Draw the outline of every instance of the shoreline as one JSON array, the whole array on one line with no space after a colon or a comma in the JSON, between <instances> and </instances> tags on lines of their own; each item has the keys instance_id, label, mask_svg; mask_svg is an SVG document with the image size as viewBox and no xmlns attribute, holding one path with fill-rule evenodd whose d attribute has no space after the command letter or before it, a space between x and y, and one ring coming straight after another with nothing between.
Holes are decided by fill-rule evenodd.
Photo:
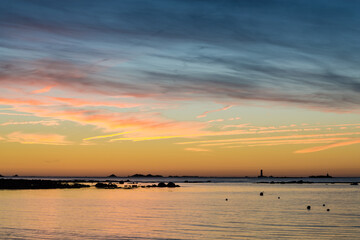
<instances>
[{"instance_id":1,"label":"shoreline","mask_svg":"<svg viewBox=\"0 0 360 240\"><path fill-rule=\"evenodd\" d=\"M136 182L112 181L91 181L93 180L88 181L70 180L66 181L58 180L31 179L10 179L0 178L0 190L18 190L41 189L74 189L87 188L94 187L100 189L124 189L147 188L176 188L180 186L172 182L164 183L166 182L160 182L156 184L146 185L141 185Z\"/></svg>"},{"instance_id":2,"label":"shoreline","mask_svg":"<svg viewBox=\"0 0 360 240\"><path fill-rule=\"evenodd\" d=\"M277 184L281 185L288 184L343 184L358 185L360 182L360 178L340 178L342 179L331 178L331 181L326 180L318 181L307 181L299 178L288 181L289 179L281 181L274 181L274 178L268 178L269 181L264 181L264 178L259 179L254 177L251 181L230 182L222 181L214 181L208 180L200 181L184 179L181 181L163 181L166 179L158 179L158 181L141 181L141 179L125 180L110 178L102 178L97 180L81 178L81 179L50 179L38 177L34 178L13 177L7 178L1 177L0 180L0 190L8 190L15 189L13 190L32 189L76 189L94 187L100 189L124 189L147 188L174 188L181 187L176 183L198 183L205 184L210 183L219 184L223 183L246 184L246 183L253 184ZM305 178L309 180L314 180L314 178Z\"/></svg>"}]
</instances>

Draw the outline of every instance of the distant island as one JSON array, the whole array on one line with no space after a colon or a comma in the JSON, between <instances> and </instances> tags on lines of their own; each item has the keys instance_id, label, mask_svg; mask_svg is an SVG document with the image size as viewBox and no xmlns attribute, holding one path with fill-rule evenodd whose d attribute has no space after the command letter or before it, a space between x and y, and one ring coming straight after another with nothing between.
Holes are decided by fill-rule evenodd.
<instances>
[{"instance_id":1,"label":"distant island","mask_svg":"<svg viewBox=\"0 0 360 240\"><path fill-rule=\"evenodd\" d=\"M313 176L309 176L309 178L332 178L332 176L330 176L327 172L327 175L321 175Z\"/></svg>"},{"instance_id":2,"label":"distant island","mask_svg":"<svg viewBox=\"0 0 360 240\"><path fill-rule=\"evenodd\" d=\"M155 178L162 178L165 176L159 175L155 175L149 174L145 175L141 174L135 174L131 176L128 177L140 177Z\"/></svg>"},{"instance_id":3,"label":"distant island","mask_svg":"<svg viewBox=\"0 0 360 240\"><path fill-rule=\"evenodd\" d=\"M144 175L146 174L133 174L135 175L127 176L129 178L136 178L134 177L139 178L162 178L165 176L159 175L154 175L150 174ZM114 174L110 174L112 175L107 176L107 178L120 178L120 177L119 177ZM121 177L121 179L122 178L124 177Z\"/></svg>"}]
</instances>

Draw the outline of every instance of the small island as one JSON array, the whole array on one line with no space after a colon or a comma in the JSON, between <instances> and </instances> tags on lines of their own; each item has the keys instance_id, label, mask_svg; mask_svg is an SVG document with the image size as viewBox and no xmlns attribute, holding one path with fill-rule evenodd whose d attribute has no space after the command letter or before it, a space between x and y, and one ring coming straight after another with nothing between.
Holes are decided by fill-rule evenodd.
<instances>
[{"instance_id":1,"label":"small island","mask_svg":"<svg viewBox=\"0 0 360 240\"><path fill-rule=\"evenodd\" d=\"M127 176L129 177L136 178L134 177L139 178L163 178L163 177L162 175L158 175L146 174L148 175L140 174L135 174L131 176Z\"/></svg>"},{"instance_id":2,"label":"small island","mask_svg":"<svg viewBox=\"0 0 360 240\"><path fill-rule=\"evenodd\" d=\"M327 172L327 175L321 175L313 176L309 176L309 178L332 178L332 176L330 176Z\"/></svg>"},{"instance_id":3,"label":"small island","mask_svg":"<svg viewBox=\"0 0 360 240\"><path fill-rule=\"evenodd\" d=\"M112 174L106 177L110 178L116 178L118 177L114 174Z\"/></svg>"}]
</instances>

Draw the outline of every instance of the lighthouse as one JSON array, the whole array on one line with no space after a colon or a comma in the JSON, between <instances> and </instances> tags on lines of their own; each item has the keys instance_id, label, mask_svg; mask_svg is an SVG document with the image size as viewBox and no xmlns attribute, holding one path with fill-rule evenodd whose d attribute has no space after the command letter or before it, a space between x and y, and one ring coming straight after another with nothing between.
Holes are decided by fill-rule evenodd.
<instances>
[{"instance_id":1,"label":"lighthouse","mask_svg":"<svg viewBox=\"0 0 360 240\"><path fill-rule=\"evenodd\" d=\"M263 170L261 168L260 173L261 174L257 177L264 177L263 174Z\"/></svg>"}]
</instances>

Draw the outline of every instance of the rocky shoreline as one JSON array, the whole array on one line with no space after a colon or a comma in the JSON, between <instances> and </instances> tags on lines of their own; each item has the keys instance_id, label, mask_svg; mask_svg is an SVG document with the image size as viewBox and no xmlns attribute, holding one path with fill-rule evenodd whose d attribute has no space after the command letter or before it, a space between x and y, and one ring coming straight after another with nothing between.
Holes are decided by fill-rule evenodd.
<instances>
[{"instance_id":1,"label":"rocky shoreline","mask_svg":"<svg viewBox=\"0 0 360 240\"><path fill-rule=\"evenodd\" d=\"M124 181L114 182L116 181L104 181L106 182L97 181L81 182L76 180L68 181L49 180L25 179L0 179L0 190L5 190L38 189L76 189L93 187L97 188L106 189L124 189L147 188L175 188L180 186L172 182L164 183L166 182L161 182L157 184L145 185L140 185L134 182L126 183L125 185Z\"/></svg>"}]
</instances>

